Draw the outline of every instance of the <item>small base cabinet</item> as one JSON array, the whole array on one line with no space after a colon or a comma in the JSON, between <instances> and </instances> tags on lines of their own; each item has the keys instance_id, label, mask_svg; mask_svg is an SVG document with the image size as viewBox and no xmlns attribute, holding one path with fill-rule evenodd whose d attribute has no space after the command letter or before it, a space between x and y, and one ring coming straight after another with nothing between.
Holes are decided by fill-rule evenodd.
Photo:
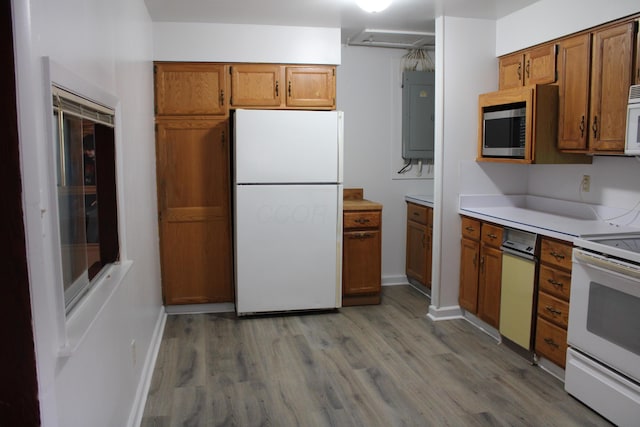
<instances>
[{"instance_id":1,"label":"small base cabinet","mask_svg":"<svg viewBox=\"0 0 640 427\"><path fill-rule=\"evenodd\" d=\"M371 304L379 304L381 300L381 237L382 205L362 199L346 199L353 196L349 190L345 188L345 197L343 215L343 242L342 305L347 306Z\"/></svg>"},{"instance_id":2,"label":"small base cabinet","mask_svg":"<svg viewBox=\"0 0 640 427\"><path fill-rule=\"evenodd\" d=\"M538 290L537 319L536 326L535 352L539 357L543 357L563 368L565 364L567 345L567 331L570 295L572 258L572 247L570 243L548 238L541 239Z\"/></svg>"},{"instance_id":3,"label":"small base cabinet","mask_svg":"<svg viewBox=\"0 0 640 427\"><path fill-rule=\"evenodd\" d=\"M407 230L406 253L406 274L411 283L417 284L427 289L431 289L432 255L433 208L409 202L407 204Z\"/></svg>"},{"instance_id":4,"label":"small base cabinet","mask_svg":"<svg viewBox=\"0 0 640 427\"><path fill-rule=\"evenodd\" d=\"M459 300L460 306L467 311L476 315L488 324L496 328L499 327L501 288L502 254L500 249L503 231L502 227L489 223L483 222L467 217L462 217L461 262Z\"/></svg>"}]
</instances>

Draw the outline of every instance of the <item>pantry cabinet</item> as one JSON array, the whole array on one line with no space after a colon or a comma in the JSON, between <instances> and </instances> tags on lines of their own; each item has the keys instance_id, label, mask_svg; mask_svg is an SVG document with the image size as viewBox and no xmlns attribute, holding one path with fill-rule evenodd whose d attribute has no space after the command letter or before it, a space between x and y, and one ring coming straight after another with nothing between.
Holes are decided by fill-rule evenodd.
<instances>
[{"instance_id":1,"label":"pantry cabinet","mask_svg":"<svg viewBox=\"0 0 640 427\"><path fill-rule=\"evenodd\" d=\"M567 331L569 311L571 280L572 254L572 245L568 242L542 237L540 251L540 260L538 286L538 294L535 347L535 352L538 357L543 357L564 369L567 347Z\"/></svg>"},{"instance_id":2,"label":"pantry cabinet","mask_svg":"<svg viewBox=\"0 0 640 427\"><path fill-rule=\"evenodd\" d=\"M370 304L379 304L381 300L381 245L382 205L363 199L361 189L344 189L345 195L343 214L343 238L342 305L346 306Z\"/></svg>"},{"instance_id":3,"label":"pantry cabinet","mask_svg":"<svg viewBox=\"0 0 640 427\"><path fill-rule=\"evenodd\" d=\"M164 119L157 119L156 143L157 153L158 208L163 299L166 305L182 304L232 302L234 298L232 268L231 216L230 211L229 132L227 119Z\"/></svg>"},{"instance_id":4,"label":"pantry cabinet","mask_svg":"<svg viewBox=\"0 0 640 427\"><path fill-rule=\"evenodd\" d=\"M624 22L561 40L559 44L558 72L559 102L559 115L558 148L563 151L585 152L595 154L620 154L624 152L626 112L629 86L634 82L634 47L637 42L636 38L637 26L634 22Z\"/></svg>"},{"instance_id":5,"label":"pantry cabinet","mask_svg":"<svg viewBox=\"0 0 640 427\"><path fill-rule=\"evenodd\" d=\"M231 80L231 108L266 108L289 109L307 109L330 110L335 109L335 66L318 66L270 64L232 64L230 68Z\"/></svg>"},{"instance_id":6,"label":"pantry cabinet","mask_svg":"<svg viewBox=\"0 0 640 427\"><path fill-rule=\"evenodd\" d=\"M501 247L503 230L501 226L462 216L461 263L459 301L461 307L477 316L488 324L496 328L499 328L501 285L502 259Z\"/></svg>"},{"instance_id":7,"label":"pantry cabinet","mask_svg":"<svg viewBox=\"0 0 640 427\"><path fill-rule=\"evenodd\" d=\"M407 204L407 230L406 253L406 274L408 279L412 282L427 289L431 289L432 261L432 243L433 221L433 208L409 202Z\"/></svg>"},{"instance_id":8,"label":"pantry cabinet","mask_svg":"<svg viewBox=\"0 0 640 427\"><path fill-rule=\"evenodd\" d=\"M499 59L499 90L515 88L533 84L544 84L553 83L556 79L556 44L547 44L521 52L504 56Z\"/></svg>"}]
</instances>

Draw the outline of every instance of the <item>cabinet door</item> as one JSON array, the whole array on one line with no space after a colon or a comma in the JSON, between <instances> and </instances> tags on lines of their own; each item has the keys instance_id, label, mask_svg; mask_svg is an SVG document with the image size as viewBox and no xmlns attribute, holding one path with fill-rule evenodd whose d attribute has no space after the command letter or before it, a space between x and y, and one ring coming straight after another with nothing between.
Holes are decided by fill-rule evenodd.
<instances>
[{"instance_id":1,"label":"cabinet door","mask_svg":"<svg viewBox=\"0 0 640 427\"><path fill-rule=\"evenodd\" d=\"M156 63L154 67L155 81L155 98L156 116L168 116L223 115L229 114L225 98L226 77L225 66L220 64L196 63Z\"/></svg>"},{"instance_id":2,"label":"cabinet door","mask_svg":"<svg viewBox=\"0 0 640 427\"><path fill-rule=\"evenodd\" d=\"M317 67L301 66L290 66L286 67L287 93L286 103L287 107L299 107L320 108L331 109L335 108L335 67L331 66L321 66Z\"/></svg>"},{"instance_id":3,"label":"cabinet door","mask_svg":"<svg viewBox=\"0 0 640 427\"><path fill-rule=\"evenodd\" d=\"M430 233L427 237L427 226L413 221L407 221L407 238L406 261L406 272L407 276L416 280L426 286L427 282L427 249L429 245Z\"/></svg>"},{"instance_id":4,"label":"cabinet door","mask_svg":"<svg viewBox=\"0 0 640 427\"><path fill-rule=\"evenodd\" d=\"M157 167L159 218L163 298L166 304L233 302L231 226L230 216L228 120L159 120L157 127Z\"/></svg>"},{"instance_id":5,"label":"cabinet door","mask_svg":"<svg viewBox=\"0 0 640 427\"><path fill-rule=\"evenodd\" d=\"M524 85L537 84L546 84L555 82L556 78L556 44L550 44L529 50L525 53L524 60Z\"/></svg>"},{"instance_id":6,"label":"cabinet door","mask_svg":"<svg viewBox=\"0 0 640 427\"><path fill-rule=\"evenodd\" d=\"M379 230L369 230L365 231L350 231L344 233L343 250L343 295L350 296L355 295L375 293L380 292L381 284L381 234Z\"/></svg>"},{"instance_id":7,"label":"cabinet door","mask_svg":"<svg viewBox=\"0 0 640 427\"><path fill-rule=\"evenodd\" d=\"M461 263L460 278L459 301L460 306L466 310L473 313L477 313L478 291L479 252L479 242L465 238L461 238Z\"/></svg>"},{"instance_id":8,"label":"cabinet door","mask_svg":"<svg viewBox=\"0 0 640 427\"><path fill-rule=\"evenodd\" d=\"M593 38L592 74L591 87L590 118L590 150L597 152L611 152L620 153L624 151L626 128L626 121L629 87L632 81L633 57L633 49L635 38L635 24L632 22L595 32Z\"/></svg>"},{"instance_id":9,"label":"cabinet door","mask_svg":"<svg viewBox=\"0 0 640 427\"><path fill-rule=\"evenodd\" d=\"M483 244L480 257L480 271L478 289L478 316L483 320L495 328L499 328L501 289L502 257L501 250L487 246Z\"/></svg>"},{"instance_id":10,"label":"cabinet door","mask_svg":"<svg viewBox=\"0 0 640 427\"><path fill-rule=\"evenodd\" d=\"M640 18L636 22L636 34L635 39L636 37L635 56L635 64L634 68L635 82L634 84L640 84L640 32L637 27L640 27Z\"/></svg>"},{"instance_id":11,"label":"cabinet door","mask_svg":"<svg viewBox=\"0 0 640 427\"><path fill-rule=\"evenodd\" d=\"M587 151L589 93L591 38L589 33L564 40L559 43L558 66L559 112L558 121L558 149L563 150Z\"/></svg>"},{"instance_id":12,"label":"cabinet door","mask_svg":"<svg viewBox=\"0 0 640 427\"><path fill-rule=\"evenodd\" d=\"M281 93L284 89L283 84L283 67L279 65L267 64L240 64L231 66L231 98L230 103L232 107L281 107Z\"/></svg>"},{"instance_id":13,"label":"cabinet door","mask_svg":"<svg viewBox=\"0 0 640 427\"><path fill-rule=\"evenodd\" d=\"M501 90L515 88L523 86L523 53L517 53L500 58L499 63L499 89Z\"/></svg>"}]
</instances>

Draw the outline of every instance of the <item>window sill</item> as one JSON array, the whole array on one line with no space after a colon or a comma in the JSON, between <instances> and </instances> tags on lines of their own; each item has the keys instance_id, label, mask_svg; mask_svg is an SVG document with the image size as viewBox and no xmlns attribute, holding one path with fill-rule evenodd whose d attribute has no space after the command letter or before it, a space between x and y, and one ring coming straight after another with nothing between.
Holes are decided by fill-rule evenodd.
<instances>
[{"instance_id":1,"label":"window sill","mask_svg":"<svg viewBox=\"0 0 640 427\"><path fill-rule=\"evenodd\" d=\"M64 345L59 348L57 357L64 358L70 357L80 346L91 330L93 325L100 315L100 314L122 282L133 264L133 261L127 260L112 265L92 288L79 304L72 311L66 322L66 337Z\"/></svg>"}]
</instances>

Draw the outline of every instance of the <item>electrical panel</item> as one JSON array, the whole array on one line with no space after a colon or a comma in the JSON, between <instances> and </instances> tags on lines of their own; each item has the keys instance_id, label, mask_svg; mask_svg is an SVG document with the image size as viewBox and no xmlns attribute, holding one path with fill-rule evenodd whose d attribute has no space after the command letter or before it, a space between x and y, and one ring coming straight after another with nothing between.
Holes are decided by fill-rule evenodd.
<instances>
[{"instance_id":1,"label":"electrical panel","mask_svg":"<svg viewBox=\"0 0 640 427\"><path fill-rule=\"evenodd\" d=\"M434 129L435 91L435 73L431 71L403 71L402 100L402 157L406 160L419 160L432 161L434 156Z\"/></svg>"}]
</instances>

